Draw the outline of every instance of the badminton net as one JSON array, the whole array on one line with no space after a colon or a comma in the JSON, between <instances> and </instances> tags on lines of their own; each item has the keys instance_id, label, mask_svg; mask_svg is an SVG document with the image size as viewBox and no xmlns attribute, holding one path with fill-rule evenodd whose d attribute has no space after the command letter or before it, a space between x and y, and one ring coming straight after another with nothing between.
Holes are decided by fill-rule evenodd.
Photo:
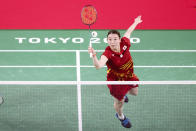
<instances>
[{"instance_id":1,"label":"badminton net","mask_svg":"<svg viewBox=\"0 0 196 131\"><path fill-rule=\"evenodd\" d=\"M195 129L196 117L196 99L195 95L196 89L196 85L195 81L142 81L136 82L115 81L111 82L103 81L14 81L0 81L0 91L5 97L5 103L1 107L0 116L1 114L0 122L10 122L18 131L22 129L27 130L37 130L41 128L45 130L68 130L89 131L96 130L94 131L107 130L118 131L122 130L120 122L115 117L115 111L113 107L113 98L110 94L106 84L139 84L139 91L138 96L134 96L128 95L129 101L128 103L124 104L124 109L123 111L126 116L131 119L134 130L142 130L147 129L151 131L176 130L191 131ZM9 130L9 126L3 123L0 129Z\"/></svg>"}]
</instances>

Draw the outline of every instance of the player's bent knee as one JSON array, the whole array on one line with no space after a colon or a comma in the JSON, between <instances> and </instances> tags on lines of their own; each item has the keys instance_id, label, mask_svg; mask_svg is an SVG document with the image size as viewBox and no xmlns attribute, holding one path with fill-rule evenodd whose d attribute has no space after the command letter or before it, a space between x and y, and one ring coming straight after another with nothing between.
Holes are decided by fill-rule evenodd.
<instances>
[{"instance_id":1,"label":"player's bent knee","mask_svg":"<svg viewBox=\"0 0 196 131\"><path fill-rule=\"evenodd\" d=\"M137 96L138 95L138 91L135 87L135 89L132 89L128 92L132 95Z\"/></svg>"},{"instance_id":2,"label":"player's bent knee","mask_svg":"<svg viewBox=\"0 0 196 131\"><path fill-rule=\"evenodd\" d=\"M134 96L137 96L138 94L138 90L135 90L133 93Z\"/></svg>"},{"instance_id":3,"label":"player's bent knee","mask_svg":"<svg viewBox=\"0 0 196 131\"><path fill-rule=\"evenodd\" d=\"M132 95L137 96L138 95L138 91L134 92L132 92Z\"/></svg>"}]
</instances>

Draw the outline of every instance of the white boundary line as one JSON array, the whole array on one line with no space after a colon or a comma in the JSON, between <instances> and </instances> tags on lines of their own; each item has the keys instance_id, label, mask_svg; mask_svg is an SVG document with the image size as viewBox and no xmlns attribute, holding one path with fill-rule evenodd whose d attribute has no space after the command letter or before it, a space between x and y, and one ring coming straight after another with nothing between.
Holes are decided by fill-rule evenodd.
<instances>
[{"instance_id":1,"label":"white boundary line","mask_svg":"<svg viewBox=\"0 0 196 131\"><path fill-rule=\"evenodd\" d=\"M105 85L109 84L114 85L124 84L122 85L133 84L150 85L166 85L170 84L174 85L172 84L179 85L196 85L196 81L186 80L184 81L0 81L0 85Z\"/></svg>"},{"instance_id":2,"label":"white boundary line","mask_svg":"<svg viewBox=\"0 0 196 131\"><path fill-rule=\"evenodd\" d=\"M0 50L0 52L44 52L42 53L47 52L76 52L77 50ZM196 50L129 50L132 52L196 52ZM79 50L81 52L88 52L88 50ZM98 52L102 52L105 50L95 50Z\"/></svg>"},{"instance_id":3,"label":"white boundary line","mask_svg":"<svg viewBox=\"0 0 196 131\"><path fill-rule=\"evenodd\" d=\"M78 52L76 51L81 52L86 52L89 50L0 50L0 52L44 52L42 53L47 52ZM55 65L53 66L44 66L46 65L40 66L36 66L32 65L26 66L22 65L24 66L18 66L16 65L12 66L8 66L4 65L6 66L0 66L0 68L62 68L66 67L69 68L67 67L73 68L77 66L66 65L62 66L59 66ZM132 52L196 52L196 50L129 50ZM136 68L196 68L196 66L133 66ZM82 65L84 66L79 66L82 67L92 67L94 66ZM98 52L102 52L105 50L95 50Z\"/></svg>"},{"instance_id":4,"label":"white boundary line","mask_svg":"<svg viewBox=\"0 0 196 131\"><path fill-rule=\"evenodd\" d=\"M78 127L79 131L82 131L82 109L81 94L81 84L77 84L77 93L78 107ZM79 78L81 77L80 74L80 52L78 51L76 51L76 59L77 73L77 83L80 83L81 79Z\"/></svg>"},{"instance_id":5,"label":"white boundary line","mask_svg":"<svg viewBox=\"0 0 196 131\"><path fill-rule=\"evenodd\" d=\"M3 65L5 66L0 66L0 68L75 68L78 66L66 65L62 66L64 65L57 65L49 66L45 65L41 66L32 65L26 66L22 65L22 66L17 65L9 66ZM134 66L134 68L196 68L196 66ZM82 68L92 68L95 66L84 65L79 66ZM106 67L105 65L104 67Z\"/></svg>"}]
</instances>

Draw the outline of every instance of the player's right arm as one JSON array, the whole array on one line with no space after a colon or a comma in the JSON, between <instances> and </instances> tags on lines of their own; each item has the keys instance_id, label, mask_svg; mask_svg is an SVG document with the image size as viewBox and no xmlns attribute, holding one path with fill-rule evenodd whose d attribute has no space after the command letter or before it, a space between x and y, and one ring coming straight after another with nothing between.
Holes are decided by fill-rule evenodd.
<instances>
[{"instance_id":1,"label":"player's right arm","mask_svg":"<svg viewBox=\"0 0 196 131\"><path fill-rule=\"evenodd\" d=\"M108 60L109 59L105 56L103 54L99 60L97 59L99 58L97 58L95 50L91 47L89 47L88 50L88 52L93 54L92 57L93 63L96 69L100 69L100 68L104 67L104 66Z\"/></svg>"}]
</instances>

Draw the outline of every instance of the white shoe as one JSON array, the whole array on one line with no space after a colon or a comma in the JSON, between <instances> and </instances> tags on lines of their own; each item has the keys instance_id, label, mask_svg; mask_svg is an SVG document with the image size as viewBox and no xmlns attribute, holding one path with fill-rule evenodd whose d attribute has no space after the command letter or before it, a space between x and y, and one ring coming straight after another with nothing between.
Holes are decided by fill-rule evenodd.
<instances>
[{"instance_id":1,"label":"white shoe","mask_svg":"<svg viewBox=\"0 0 196 131\"><path fill-rule=\"evenodd\" d=\"M0 96L0 106L2 104L4 100L2 96Z\"/></svg>"}]
</instances>

